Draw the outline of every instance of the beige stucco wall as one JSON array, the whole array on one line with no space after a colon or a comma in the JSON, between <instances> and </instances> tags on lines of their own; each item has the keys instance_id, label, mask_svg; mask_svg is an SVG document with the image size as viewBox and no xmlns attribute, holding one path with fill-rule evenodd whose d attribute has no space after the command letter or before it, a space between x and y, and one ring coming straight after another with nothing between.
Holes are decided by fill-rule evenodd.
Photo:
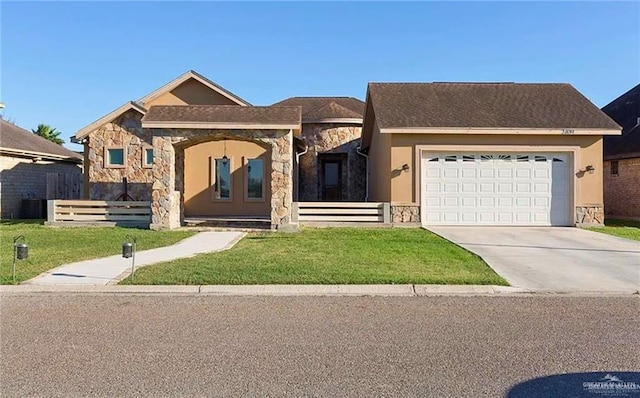
<instances>
[{"instance_id":1,"label":"beige stucco wall","mask_svg":"<svg viewBox=\"0 0 640 398\"><path fill-rule=\"evenodd\" d=\"M383 202L387 202L391 201L391 177L390 173L391 157L391 136L388 134L380 134L377 122L373 125L373 134L371 138L371 143L368 154L369 158L369 201Z\"/></svg>"},{"instance_id":2,"label":"beige stucco wall","mask_svg":"<svg viewBox=\"0 0 640 398\"><path fill-rule=\"evenodd\" d=\"M237 105L237 103L205 86L194 79L190 79L170 91L143 104L147 109L151 106L156 105Z\"/></svg>"},{"instance_id":3,"label":"beige stucco wall","mask_svg":"<svg viewBox=\"0 0 640 398\"><path fill-rule=\"evenodd\" d=\"M603 197L602 136L585 136L479 135L431 134L378 134L374 133L374 143L378 136L389 136L391 140L390 159L389 166L384 170L377 170L375 178L371 179L372 188L381 180L391 181L391 189L390 202L395 203L419 203L418 183L415 174L420 168L420 160L416 154L416 146L425 145L487 145L493 147L497 151L503 149L508 151L517 146L532 146L531 151L545 150L554 151L553 147L566 147L573 146L577 147L574 166L575 178L576 206L587 205L602 205ZM372 145L370 156L372 165L377 163L380 168L388 161L376 151ZM583 169L588 165L593 165L596 171L592 174L578 172ZM406 163L410 166L410 172L400 172L401 166ZM384 195L380 195L380 199L375 200L384 200ZM527 152L526 148L521 152ZM385 142L383 137L380 141Z\"/></svg>"},{"instance_id":4,"label":"beige stucco wall","mask_svg":"<svg viewBox=\"0 0 640 398\"><path fill-rule=\"evenodd\" d=\"M184 210L185 216L223 215L252 215L269 216L271 193L269 179L271 173L269 149L254 142L231 140L225 141L211 141L185 148L184 153ZM211 164L213 159L221 158L226 154L229 159L232 175L231 200L214 200L212 191L214 180ZM262 158L264 163L264 199L260 201L245 199L246 171L245 160L255 158Z\"/></svg>"}]
</instances>

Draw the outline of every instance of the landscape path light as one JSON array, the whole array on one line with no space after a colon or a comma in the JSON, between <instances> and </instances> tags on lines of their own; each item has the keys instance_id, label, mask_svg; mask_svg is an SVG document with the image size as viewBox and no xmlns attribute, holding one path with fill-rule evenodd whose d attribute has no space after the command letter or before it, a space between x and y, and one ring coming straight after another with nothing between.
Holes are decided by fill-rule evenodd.
<instances>
[{"instance_id":1,"label":"landscape path light","mask_svg":"<svg viewBox=\"0 0 640 398\"><path fill-rule=\"evenodd\" d=\"M16 260L23 260L28 258L28 246L26 243L26 238L22 235L14 237L14 240L13 238L14 253L12 271L12 277L13 283L15 283L16 275ZM18 243L19 239L23 242Z\"/></svg>"}]
</instances>

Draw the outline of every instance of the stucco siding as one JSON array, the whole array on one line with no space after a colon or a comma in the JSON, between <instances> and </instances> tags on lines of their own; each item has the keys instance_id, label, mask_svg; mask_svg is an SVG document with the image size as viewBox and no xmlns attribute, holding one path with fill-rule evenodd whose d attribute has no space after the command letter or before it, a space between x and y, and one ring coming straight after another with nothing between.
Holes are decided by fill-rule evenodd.
<instances>
[{"instance_id":1,"label":"stucco siding","mask_svg":"<svg viewBox=\"0 0 640 398\"><path fill-rule=\"evenodd\" d=\"M369 153L369 166L370 170L369 185L369 201L388 202L391 200L391 136L388 134L380 134L377 123L373 126L373 134L371 138L371 143Z\"/></svg>"},{"instance_id":2,"label":"stucco siding","mask_svg":"<svg viewBox=\"0 0 640 398\"><path fill-rule=\"evenodd\" d=\"M190 79L172 90L153 99L143 104L147 109L154 105L238 105L237 103L205 86L194 79Z\"/></svg>"},{"instance_id":3,"label":"stucco siding","mask_svg":"<svg viewBox=\"0 0 640 398\"><path fill-rule=\"evenodd\" d=\"M184 216L243 215L254 215L269 216L271 210L270 205L271 191L270 187L271 163L270 151L266 147L253 142L233 140L213 141L192 146L184 149ZM232 180L231 187L231 199L227 201L213 199L213 191L214 180L212 162L216 159L220 159L226 155L229 159ZM264 192L262 200L249 199L245 198L246 184L246 160L258 158L263 160L264 170L263 186Z\"/></svg>"},{"instance_id":4,"label":"stucco siding","mask_svg":"<svg viewBox=\"0 0 640 398\"><path fill-rule=\"evenodd\" d=\"M611 161L605 161L603 169L604 175L604 206L606 216L640 218L640 158L618 159L618 171L617 175L611 175Z\"/></svg>"},{"instance_id":5,"label":"stucco siding","mask_svg":"<svg viewBox=\"0 0 640 398\"><path fill-rule=\"evenodd\" d=\"M489 146L496 151L507 148L521 146L539 150L547 148L551 151L555 147L577 147L576 158L574 164L576 206L603 206L603 188L602 141L601 136L542 136L520 135L466 135L444 134L377 134L373 137L391 135L392 141L390 168L392 175L391 203L419 203L419 193L416 189L420 179L416 174L420 168L419 161L416 157L416 147L423 145L443 145L455 147L457 145L476 146ZM396 172L406 162L413 171L409 172ZM581 172L588 165L592 165L595 170L593 174ZM378 163L377 159L372 159L372 164Z\"/></svg>"},{"instance_id":6,"label":"stucco siding","mask_svg":"<svg viewBox=\"0 0 640 398\"><path fill-rule=\"evenodd\" d=\"M48 161L42 160L35 163L29 158L24 158L5 156L0 156L0 215L4 218L19 218L21 213L22 199L46 199L47 179L47 173L53 173L70 174L79 176L82 172L81 167L77 164L66 162Z\"/></svg>"}]
</instances>

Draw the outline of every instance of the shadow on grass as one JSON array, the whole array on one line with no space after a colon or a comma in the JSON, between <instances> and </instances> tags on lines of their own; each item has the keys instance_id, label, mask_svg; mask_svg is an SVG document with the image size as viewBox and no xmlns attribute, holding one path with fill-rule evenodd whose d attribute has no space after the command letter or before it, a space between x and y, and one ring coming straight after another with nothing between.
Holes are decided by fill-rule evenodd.
<instances>
[{"instance_id":1,"label":"shadow on grass","mask_svg":"<svg viewBox=\"0 0 640 398\"><path fill-rule=\"evenodd\" d=\"M640 230L640 220L626 219L605 219L605 226L612 227L620 227L639 228Z\"/></svg>"},{"instance_id":2,"label":"shadow on grass","mask_svg":"<svg viewBox=\"0 0 640 398\"><path fill-rule=\"evenodd\" d=\"M7 225L44 225L45 220L43 219L6 219L4 220L0 220L0 226Z\"/></svg>"}]
</instances>

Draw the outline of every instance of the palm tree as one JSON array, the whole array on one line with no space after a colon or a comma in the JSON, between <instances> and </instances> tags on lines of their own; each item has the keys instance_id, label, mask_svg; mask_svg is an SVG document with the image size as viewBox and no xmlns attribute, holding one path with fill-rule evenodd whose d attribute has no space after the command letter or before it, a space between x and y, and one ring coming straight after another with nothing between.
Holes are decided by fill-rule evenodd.
<instances>
[{"instance_id":1,"label":"palm tree","mask_svg":"<svg viewBox=\"0 0 640 398\"><path fill-rule=\"evenodd\" d=\"M61 146L65 141L59 137L61 133L54 128L48 125L43 124L39 124L36 129L32 129L32 132L37 135L55 143Z\"/></svg>"}]
</instances>

